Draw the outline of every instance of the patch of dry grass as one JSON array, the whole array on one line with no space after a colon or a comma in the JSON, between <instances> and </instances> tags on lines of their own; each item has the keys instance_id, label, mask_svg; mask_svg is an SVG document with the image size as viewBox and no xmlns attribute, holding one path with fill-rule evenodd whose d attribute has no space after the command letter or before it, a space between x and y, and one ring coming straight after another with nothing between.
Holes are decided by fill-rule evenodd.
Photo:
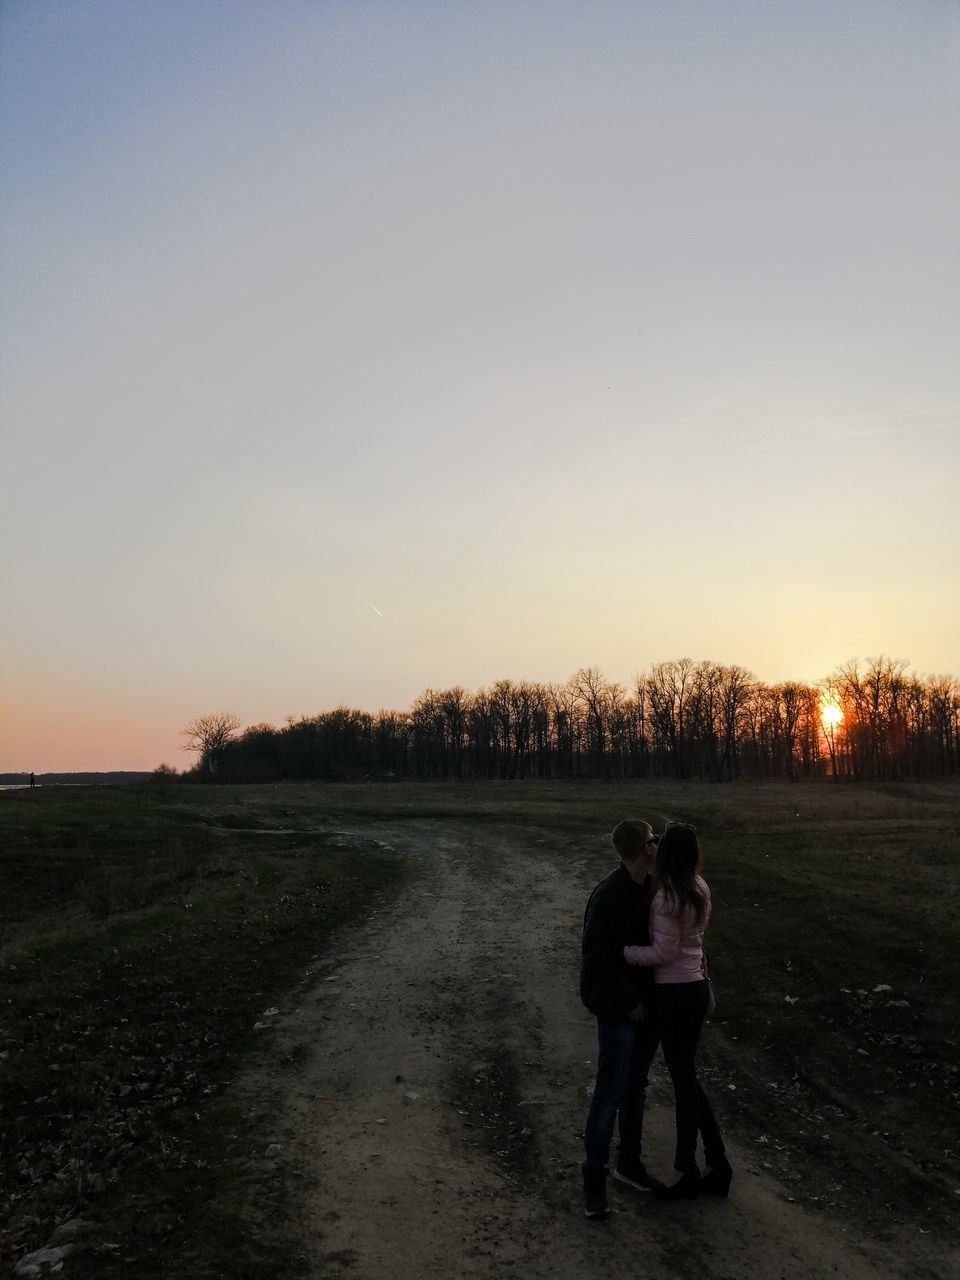
<instances>
[{"instance_id":1,"label":"patch of dry grass","mask_svg":"<svg viewBox=\"0 0 960 1280\"><path fill-rule=\"evenodd\" d=\"M298 1263L281 1231L283 1187L257 1168L255 1205L247 1194L251 1152L262 1144L255 1122L227 1107L223 1088L257 1044L256 1022L287 993L334 929L401 873L375 846L314 832L263 838L254 824L224 829L222 806L235 807L229 793L197 794L190 822L148 788L4 793L0 808L5 944L0 968L2 1121L0 1125L0 1266L46 1244L55 1225L74 1216L93 1219L99 1228L70 1261L72 1276L126 1275L134 1262L140 1275L259 1275L295 1274ZM257 1213L256 1247L246 1237Z\"/></svg>"}]
</instances>

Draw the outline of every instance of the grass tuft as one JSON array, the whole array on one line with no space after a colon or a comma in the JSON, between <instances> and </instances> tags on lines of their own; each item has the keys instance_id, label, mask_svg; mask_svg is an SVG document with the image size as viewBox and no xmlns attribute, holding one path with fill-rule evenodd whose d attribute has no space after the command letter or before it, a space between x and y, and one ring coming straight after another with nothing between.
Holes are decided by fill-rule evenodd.
<instances>
[{"instance_id":1,"label":"grass tuft","mask_svg":"<svg viewBox=\"0 0 960 1280\"><path fill-rule=\"evenodd\" d=\"M125 1272L134 1258L140 1275L243 1276L296 1275L301 1264L282 1231L284 1191L282 1170L265 1176L261 1160L250 1156L265 1140L264 1121L234 1113L223 1092L244 1060L259 1049L263 1011L281 1001L338 926L402 873L372 842L351 842L323 831L323 814L312 811L313 831L247 841L239 823L224 832L219 810L228 795L210 791L189 823L157 799L164 789L77 789L3 794L1 814L4 943L0 965L2 1117L0 1144L0 1201L3 1207L2 1266L46 1244L58 1223L81 1216L99 1227L71 1258L71 1275L106 1277Z\"/></svg>"}]
</instances>

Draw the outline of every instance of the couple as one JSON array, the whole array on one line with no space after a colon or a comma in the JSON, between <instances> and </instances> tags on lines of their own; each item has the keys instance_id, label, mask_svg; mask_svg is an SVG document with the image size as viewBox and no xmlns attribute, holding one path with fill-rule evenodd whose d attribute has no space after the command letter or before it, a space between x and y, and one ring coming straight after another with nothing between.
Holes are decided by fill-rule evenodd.
<instances>
[{"instance_id":1,"label":"couple","mask_svg":"<svg viewBox=\"0 0 960 1280\"><path fill-rule=\"evenodd\" d=\"M695 827L669 822L662 837L655 836L648 822L625 820L612 833L614 850L620 859L618 867L595 887L586 907L582 940L581 999L598 1020L598 1049L596 1081L585 1130L585 1158L582 1166L586 1217L599 1218L608 1213L605 1185L610 1144L618 1114L620 1139L614 1178L639 1190L650 1190L663 1199L692 1198L703 1191L726 1197L732 1176L720 1131L696 1076L696 1047L709 1002L701 937L710 919L710 891L700 874L701 854ZM641 1158L643 1115L648 1072L660 1044L676 1093L676 1143L673 1173L662 1183L647 1174ZM706 1169L702 1176L695 1160L698 1130L703 1139Z\"/></svg>"}]
</instances>

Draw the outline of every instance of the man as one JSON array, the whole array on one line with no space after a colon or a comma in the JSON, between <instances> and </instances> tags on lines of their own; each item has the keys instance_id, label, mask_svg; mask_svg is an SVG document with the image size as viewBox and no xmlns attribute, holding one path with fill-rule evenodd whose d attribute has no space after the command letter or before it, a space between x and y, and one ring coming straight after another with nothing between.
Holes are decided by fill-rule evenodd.
<instances>
[{"instance_id":1,"label":"man","mask_svg":"<svg viewBox=\"0 0 960 1280\"><path fill-rule=\"evenodd\" d=\"M597 1018L598 1048L595 1085L584 1134L585 1157L582 1167L586 1217L601 1218L609 1212L605 1184L613 1128L619 1116L619 1145L614 1178L638 1190L648 1190L655 1182L645 1171L641 1157L643 1118L648 1072L660 1040L652 996L654 971L626 965L622 947L632 944L649 945L649 906L652 893L652 870L657 841L648 822L624 820L612 832L613 847L619 858L619 866L595 887L586 906L583 929L580 992L584 1004Z\"/></svg>"}]
</instances>

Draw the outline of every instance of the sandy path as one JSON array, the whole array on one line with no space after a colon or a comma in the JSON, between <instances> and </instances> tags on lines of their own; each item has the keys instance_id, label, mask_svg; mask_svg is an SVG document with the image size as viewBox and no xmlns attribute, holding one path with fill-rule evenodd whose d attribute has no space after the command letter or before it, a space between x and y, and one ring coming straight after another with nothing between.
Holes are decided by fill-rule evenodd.
<instances>
[{"instance_id":1,"label":"sandy path","mask_svg":"<svg viewBox=\"0 0 960 1280\"><path fill-rule=\"evenodd\" d=\"M754 1154L730 1133L729 1149L737 1173L729 1199L664 1204L611 1183L612 1218L599 1224L583 1218L579 1172L580 1138L592 1076L594 1026L576 998L576 970L584 886L592 879L583 863L558 858L539 832L525 828L412 823L375 834L422 873L399 899L383 904L362 929L343 932L338 953L320 962L310 984L285 1007L275 1033L278 1055L308 1049L283 1077L284 1102L276 1125L285 1163L300 1177L303 1242L315 1277L346 1275L379 1280L408 1277L586 1277L622 1273L701 1280L817 1280L836 1274L854 1280L953 1273L915 1257L896 1258L825 1216L810 1216L758 1167ZM660 1059L650 1101L645 1157L655 1170L666 1171L672 1151L672 1100Z\"/></svg>"}]
</instances>

